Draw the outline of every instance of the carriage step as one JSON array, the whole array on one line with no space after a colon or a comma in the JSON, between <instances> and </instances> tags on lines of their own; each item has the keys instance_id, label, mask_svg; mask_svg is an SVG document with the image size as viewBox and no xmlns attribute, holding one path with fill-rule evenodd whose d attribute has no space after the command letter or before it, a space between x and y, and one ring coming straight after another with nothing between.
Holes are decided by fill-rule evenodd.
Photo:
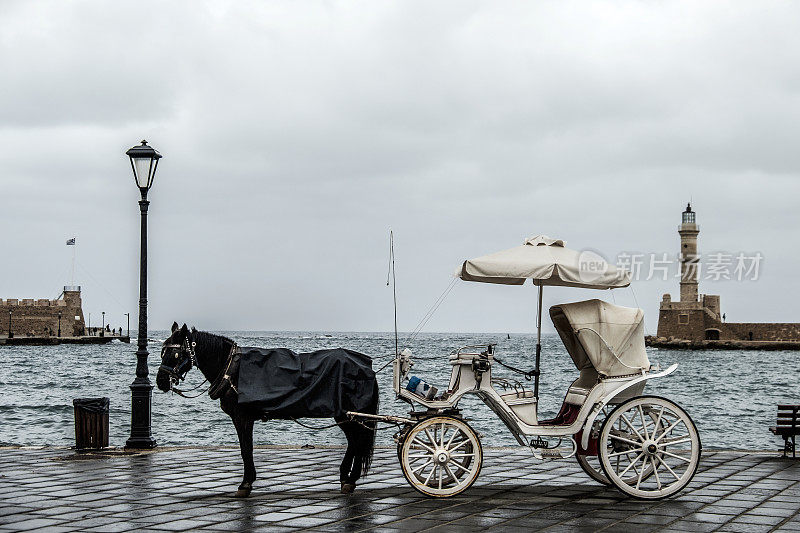
<instances>
[{"instance_id":1,"label":"carriage step","mask_svg":"<svg viewBox=\"0 0 800 533\"><path fill-rule=\"evenodd\" d=\"M545 449L540 451L540 455L541 453L542 458L551 459L559 459L563 458L563 454L557 449Z\"/></svg>"},{"instance_id":2,"label":"carriage step","mask_svg":"<svg viewBox=\"0 0 800 533\"><path fill-rule=\"evenodd\" d=\"M547 459L552 459L556 460L565 458L561 450L556 448L548 449L538 448L531 445L531 450L535 458L540 460Z\"/></svg>"}]
</instances>

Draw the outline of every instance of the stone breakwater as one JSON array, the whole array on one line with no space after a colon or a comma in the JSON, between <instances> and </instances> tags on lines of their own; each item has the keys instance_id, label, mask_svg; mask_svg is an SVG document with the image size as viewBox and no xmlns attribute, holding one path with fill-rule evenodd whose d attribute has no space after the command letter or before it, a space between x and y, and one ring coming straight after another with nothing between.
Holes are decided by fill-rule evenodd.
<instances>
[{"instance_id":1,"label":"stone breakwater","mask_svg":"<svg viewBox=\"0 0 800 533\"><path fill-rule=\"evenodd\" d=\"M732 350L751 350L768 351L791 350L800 350L800 341L757 341L735 340L694 340L676 339L669 337L662 337L646 336L645 339L646 346L657 348L702 350L709 349Z\"/></svg>"},{"instance_id":2,"label":"stone breakwater","mask_svg":"<svg viewBox=\"0 0 800 533\"><path fill-rule=\"evenodd\" d=\"M116 335L106 332L106 335L102 336L97 335L93 336L55 337L26 337L0 338L0 346L6 345L11 346L57 346L63 344L93 344L97 345L110 343L114 340L118 340L125 343L130 343L130 338L126 335Z\"/></svg>"},{"instance_id":3,"label":"stone breakwater","mask_svg":"<svg viewBox=\"0 0 800 533\"><path fill-rule=\"evenodd\" d=\"M658 531L800 531L800 461L783 459L774 453L705 452L694 480L676 497L662 501L637 501L590 480L573 460L538 462L523 448L486 448L484 467L475 485L463 494L449 499L429 499L417 493L404 480L393 448L377 449L371 474L361 480L354 495L340 494L338 468L343 452L341 448L315 448L261 447L254 453L259 476L250 499L241 500L230 497L240 480L241 459L237 448L162 448L153 452L126 454L120 450L81 455L66 449L0 449L0 530L105 531L163 530L174 531L521 531L600 531L632 533Z\"/></svg>"}]
</instances>

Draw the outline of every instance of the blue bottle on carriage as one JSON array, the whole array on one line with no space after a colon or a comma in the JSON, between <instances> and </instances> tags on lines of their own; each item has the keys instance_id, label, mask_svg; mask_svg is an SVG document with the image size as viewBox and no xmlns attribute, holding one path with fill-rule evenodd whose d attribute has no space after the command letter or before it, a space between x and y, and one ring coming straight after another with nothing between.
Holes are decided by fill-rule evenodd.
<instances>
[{"instance_id":1,"label":"blue bottle on carriage","mask_svg":"<svg viewBox=\"0 0 800 533\"><path fill-rule=\"evenodd\" d=\"M406 389L425 399L429 400L433 399L438 391L437 388L430 385L420 378L416 376L412 376L409 380Z\"/></svg>"}]
</instances>

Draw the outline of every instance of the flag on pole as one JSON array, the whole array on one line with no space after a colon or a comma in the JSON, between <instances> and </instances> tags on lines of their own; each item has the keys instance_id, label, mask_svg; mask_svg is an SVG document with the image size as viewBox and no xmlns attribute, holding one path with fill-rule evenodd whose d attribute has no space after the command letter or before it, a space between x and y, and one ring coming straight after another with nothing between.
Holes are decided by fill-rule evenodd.
<instances>
[{"instance_id":1,"label":"flag on pole","mask_svg":"<svg viewBox=\"0 0 800 533\"><path fill-rule=\"evenodd\" d=\"M75 273L76 253L77 249L76 242L76 237L72 237L66 241L66 246L73 246L72 262L71 269L71 286L75 286Z\"/></svg>"}]
</instances>

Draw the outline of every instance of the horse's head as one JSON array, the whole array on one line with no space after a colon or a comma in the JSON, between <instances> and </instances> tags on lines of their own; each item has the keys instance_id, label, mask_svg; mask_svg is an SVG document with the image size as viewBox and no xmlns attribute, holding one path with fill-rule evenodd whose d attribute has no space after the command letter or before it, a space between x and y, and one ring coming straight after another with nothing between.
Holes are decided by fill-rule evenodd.
<instances>
[{"instance_id":1,"label":"horse's head","mask_svg":"<svg viewBox=\"0 0 800 533\"><path fill-rule=\"evenodd\" d=\"M175 385L182 381L192 366L197 364L195 356L195 343L192 337L192 333L185 324L180 328L175 322L172 327L171 334L164 342L162 346L162 359L156 379L156 384L161 391L168 392Z\"/></svg>"}]
</instances>

